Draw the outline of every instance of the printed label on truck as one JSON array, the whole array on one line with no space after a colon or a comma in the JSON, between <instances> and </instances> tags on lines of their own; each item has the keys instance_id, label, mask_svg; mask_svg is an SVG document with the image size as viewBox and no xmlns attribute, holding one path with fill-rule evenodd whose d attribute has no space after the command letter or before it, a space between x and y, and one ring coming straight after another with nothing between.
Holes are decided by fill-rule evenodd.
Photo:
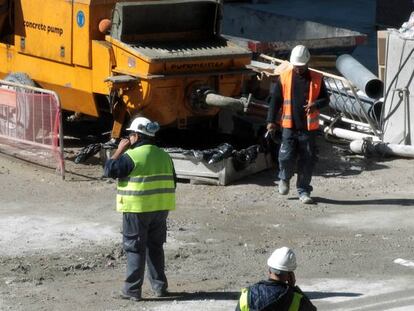
<instances>
[{"instance_id":1,"label":"printed label on truck","mask_svg":"<svg viewBox=\"0 0 414 311\"><path fill-rule=\"evenodd\" d=\"M215 70L224 68L225 64L224 62L208 62L204 63L174 63L167 65L167 70L172 71L202 71Z\"/></svg>"},{"instance_id":2,"label":"printed label on truck","mask_svg":"<svg viewBox=\"0 0 414 311\"><path fill-rule=\"evenodd\" d=\"M23 21L24 25L25 28L29 28L47 33L47 34L52 33L59 34L57 35L62 36L64 31L63 30L63 29L58 27L42 24L44 23L38 23L30 21Z\"/></svg>"}]
</instances>

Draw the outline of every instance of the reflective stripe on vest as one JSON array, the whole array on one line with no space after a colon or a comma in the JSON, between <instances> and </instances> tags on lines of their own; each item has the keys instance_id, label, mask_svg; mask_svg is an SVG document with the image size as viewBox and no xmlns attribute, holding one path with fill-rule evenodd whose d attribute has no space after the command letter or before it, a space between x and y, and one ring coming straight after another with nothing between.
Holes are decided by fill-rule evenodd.
<instances>
[{"instance_id":1,"label":"reflective stripe on vest","mask_svg":"<svg viewBox=\"0 0 414 311\"><path fill-rule=\"evenodd\" d=\"M283 128L293 128L292 115L292 102L291 98L292 94L292 89L293 69L289 69L281 73L280 78L281 83L282 87L283 99L284 99L282 111L282 120L281 124ZM311 76L311 80L309 89L309 93L308 102L314 102L318 97L320 92L322 81L322 75L313 71L309 71ZM312 113L307 114L307 130L319 130L319 111L317 110Z\"/></svg>"},{"instance_id":2,"label":"reflective stripe on vest","mask_svg":"<svg viewBox=\"0 0 414 311\"><path fill-rule=\"evenodd\" d=\"M240 311L249 311L248 296L248 290L247 288L243 288L241 291L241 295L239 301L239 303Z\"/></svg>"},{"instance_id":3,"label":"reflective stripe on vest","mask_svg":"<svg viewBox=\"0 0 414 311\"><path fill-rule=\"evenodd\" d=\"M173 174L173 167L171 158L165 151L153 145L144 145L127 151L126 154L131 158L135 165L133 170L128 177L119 179L117 191L117 211L124 212L146 212L175 209L175 186Z\"/></svg>"},{"instance_id":4,"label":"reflective stripe on vest","mask_svg":"<svg viewBox=\"0 0 414 311\"><path fill-rule=\"evenodd\" d=\"M155 176L137 177L131 177L121 178L120 181L140 182L142 182L158 181L163 180L174 180L173 176L169 175L158 175L160 176Z\"/></svg>"},{"instance_id":5,"label":"reflective stripe on vest","mask_svg":"<svg viewBox=\"0 0 414 311\"><path fill-rule=\"evenodd\" d=\"M302 299L303 295L295 292L293 295L293 298L290 306L288 310L289 311L299 311L301 299Z\"/></svg>"}]
</instances>

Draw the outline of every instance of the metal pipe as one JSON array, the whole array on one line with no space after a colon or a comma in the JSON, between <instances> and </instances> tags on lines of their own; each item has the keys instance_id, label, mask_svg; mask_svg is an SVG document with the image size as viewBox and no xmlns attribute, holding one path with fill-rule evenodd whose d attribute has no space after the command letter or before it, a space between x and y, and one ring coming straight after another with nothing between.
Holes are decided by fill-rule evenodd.
<instances>
[{"instance_id":1,"label":"metal pipe","mask_svg":"<svg viewBox=\"0 0 414 311\"><path fill-rule=\"evenodd\" d=\"M340 120L345 123L347 123L360 127L365 128L368 130L370 130L370 125L366 123L364 123L351 119L345 117L341 117ZM319 118L327 121L332 122L336 119L334 118L324 114L320 114L319 117Z\"/></svg>"},{"instance_id":2,"label":"metal pipe","mask_svg":"<svg viewBox=\"0 0 414 311\"><path fill-rule=\"evenodd\" d=\"M206 105L229 109L236 111L245 111L247 108L249 100L243 97L239 99L234 98L220 95L210 92L208 93L207 93L205 97L205 101L204 101Z\"/></svg>"},{"instance_id":3,"label":"metal pipe","mask_svg":"<svg viewBox=\"0 0 414 311\"><path fill-rule=\"evenodd\" d=\"M391 156L398 156L403 157L414 158L414 146L409 145L389 144L381 142L373 142L365 140L355 140L350 143L350 148L352 152L362 154L386 155Z\"/></svg>"},{"instance_id":4,"label":"metal pipe","mask_svg":"<svg viewBox=\"0 0 414 311\"><path fill-rule=\"evenodd\" d=\"M367 95L368 97L376 99L383 97L383 91L384 87L383 82L349 54L345 54L338 57L336 61L336 67L342 75L352 82L357 87Z\"/></svg>"},{"instance_id":5,"label":"metal pipe","mask_svg":"<svg viewBox=\"0 0 414 311\"><path fill-rule=\"evenodd\" d=\"M340 128L335 128L325 127L324 129L324 133L348 140L361 140L365 138L371 139L375 141L380 141L380 138L376 136L371 135L353 131L347 130Z\"/></svg>"}]
</instances>

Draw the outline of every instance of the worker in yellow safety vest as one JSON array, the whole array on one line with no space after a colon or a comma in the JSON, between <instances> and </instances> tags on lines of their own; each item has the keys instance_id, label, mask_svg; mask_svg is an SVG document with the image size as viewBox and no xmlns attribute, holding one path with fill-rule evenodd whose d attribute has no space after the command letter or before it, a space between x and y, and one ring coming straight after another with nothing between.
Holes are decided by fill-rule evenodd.
<instances>
[{"instance_id":1,"label":"worker in yellow safety vest","mask_svg":"<svg viewBox=\"0 0 414 311\"><path fill-rule=\"evenodd\" d=\"M126 277L123 288L116 297L140 301L146 261L148 269L148 275L153 291L158 298L168 295L167 289L168 285L165 270L164 254L163 245L166 241L168 212L175 209L175 196L176 178L172 160L168 153L154 145L153 139L159 128L159 124L142 117L136 117L128 129L130 137L121 140L114 154L105 164L105 176L118 179L116 202L116 210L123 213L123 248L126 254L127 260Z\"/></svg>"},{"instance_id":2,"label":"worker in yellow safety vest","mask_svg":"<svg viewBox=\"0 0 414 311\"><path fill-rule=\"evenodd\" d=\"M242 289L240 298L235 311L274 311L278 310L285 311L316 311L316 308L302 291L295 285L296 281L294 271L296 268L296 256L292 249L285 246L274 251L268 259L267 263L269 268L268 276L268 280L259 282L247 288Z\"/></svg>"},{"instance_id":3,"label":"worker in yellow safety vest","mask_svg":"<svg viewBox=\"0 0 414 311\"><path fill-rule=\"evenodd\" d=\"M317 160L315 141L315 135L319 127L319 110L329 104L329 98L321 74L307 69L310 58L310 53L304 45L298 45L291 52L290 61L291 65L288 69L281 73L273 94L269 107L267 119L267 132L273 132L282 127L282 142L279 151L279 193L286 196L289 192L290 180L294 173L295 168L297 165L297 179L296 186L300 201L305 204L312 204L314 200L309 196L312 190L311 181L314 165Z\"/></svg>"}]
</instances>

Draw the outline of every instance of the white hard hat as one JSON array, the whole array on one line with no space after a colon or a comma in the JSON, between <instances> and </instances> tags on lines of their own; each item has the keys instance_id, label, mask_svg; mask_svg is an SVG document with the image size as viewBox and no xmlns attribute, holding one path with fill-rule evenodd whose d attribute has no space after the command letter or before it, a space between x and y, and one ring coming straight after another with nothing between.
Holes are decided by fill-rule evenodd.
<instances>
[{"instance_id":1,"label":"white hard hat","mask_svg":"<svg viewBox=\"0 0 414 311\"><path fill-rule=\"evenodd\" d=\"M302 66L306 65L309 61L310 59L310 55L309 51L305 46L301 45L298 45L292 49L290 57L290 63L295 66Z\"/></svg>"},{"instance_id":2,"label":"white hard hat","mask_svg":"<svg viewBox=\"0 0 414 311\"><path fill-rule=\"evenodd\" d=\"M282 247L275 250L268 259L267 263L269 267L274 269L276 270L290 272L295 270L297 266L296 261L296 256L292 249L291 249L287 247Z\"/></svg>"},{"instance_id":3,"label":"white hard hat","mask_svg":"<svg viewBox=\"0 0 414 311\"><path fill-rule=\"evenodd\" d=\"M153 122L148 119L144 117L136 117L132 122L129 128L125 129L128 131L136 132L141 133L148 136L155 136L155 133L159 130L160 126L157 122Z\"/></svg>"}]
</instances>

